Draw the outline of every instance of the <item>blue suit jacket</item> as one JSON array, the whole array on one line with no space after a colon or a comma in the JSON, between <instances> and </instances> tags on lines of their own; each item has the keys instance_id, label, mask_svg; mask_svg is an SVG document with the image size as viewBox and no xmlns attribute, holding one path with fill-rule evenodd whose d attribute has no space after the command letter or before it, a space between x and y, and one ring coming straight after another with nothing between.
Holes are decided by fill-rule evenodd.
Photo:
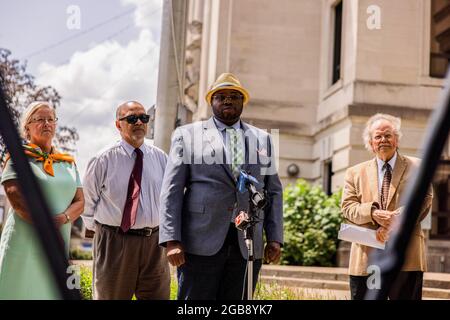
<instances>
[{"instance_id":1,"label":"blue suit jacket","mask_svg":"<svg viewBox=\"0 0 450 320\"><path fill-rule=\"evenodd\" d=\"M249 210L248 192L242 193L238 192L235 179L231 171L230 165L224 162L225 151L222 138L214 123L213 117L208 120L199 122L177 128L172 136L172 144L162 186L161 201L159 241L162 245L169 241L180 241L186 252L197 255L210 256L218 252L224 243L230 224L234 210ZM254 258L261 259L263 255L263 228L266 234L267 241L276 241L283 244L282 186L275 168L275 155L269 134L241 121L246 139L246 159L241 168L247 171L259 181L257 190L265 193L269 203L260 215L261 221L256 225L254 235ZM242 255L247 259L247 251L243 236L243 232L239 231L239 242Z\"/></svg>"}]
</instances>

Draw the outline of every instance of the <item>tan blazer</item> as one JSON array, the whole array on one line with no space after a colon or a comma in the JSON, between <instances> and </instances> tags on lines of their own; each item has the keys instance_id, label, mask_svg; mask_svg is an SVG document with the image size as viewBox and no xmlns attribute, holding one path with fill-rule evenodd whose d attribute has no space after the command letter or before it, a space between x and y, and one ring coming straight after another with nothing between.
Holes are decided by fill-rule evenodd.
<instances>
[{"instance_id":1,"label":"tan blazer","mask_svg":"<svg viewBox=\"0 0 450 320\"><path fill-rule=\"evenodd\" d=\"M375 158L369 161L364 162L348 169L347 168L341 206L343 216L349 222L364 227L376 230L379 226L372 218L371 214L372 210L372 205L379 202L378 174L377 163ZM424 234L421 229L420 222L425 218L429 211L432 203L432 188L430 187L425 198L418 221L408 248L404 265L402 271L426 271L427 267L425 252ZM398 208L401 196L407 185L409 176L418 169L420 159L412 157L402 156L398 154L393 173L389 191L387 210L392 211ZM358 276L363 275L367 275L368 259L369 254L373 248L358 244L352 243L350 255L349 268L349 274Z\"/></svg>"}]
</instances>

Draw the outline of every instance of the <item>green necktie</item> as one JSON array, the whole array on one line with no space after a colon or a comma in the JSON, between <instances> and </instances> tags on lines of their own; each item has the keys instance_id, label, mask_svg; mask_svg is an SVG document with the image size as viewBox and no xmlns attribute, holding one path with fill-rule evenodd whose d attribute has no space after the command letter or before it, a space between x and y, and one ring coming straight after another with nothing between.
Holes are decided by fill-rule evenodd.
<instances>
[{"instance_id":1,"label":"green necktie","mask_svg":"<svg viewBox=\"0 0 450 320\"><path fill-rule=\"evenodd\" d=\"M229 132L230 138L230 148L232 161L231 166L233 174L236 178L239 176L240 170L240 166L243 162L243 153L239 139L238 131L233 128L230 128L226 130Z\"/></svg>"}]
</instances>

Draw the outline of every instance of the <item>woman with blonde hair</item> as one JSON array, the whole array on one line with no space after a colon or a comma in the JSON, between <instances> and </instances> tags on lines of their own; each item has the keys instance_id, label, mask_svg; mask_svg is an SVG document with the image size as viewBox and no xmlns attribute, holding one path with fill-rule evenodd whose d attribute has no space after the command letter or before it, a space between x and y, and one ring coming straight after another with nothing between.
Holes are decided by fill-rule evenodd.
<instances>
[{"instance_id":1,"label":"woman with blonde hair","mask_svg":"<svg viewBox=\"0 0 450 320\"><path fill-rule=\"evenodd\" d=\"M84 202L82 187L77 169L73 158L67 154L60 154L52 144L56 129L57 120L55 110L49 103L37 101L30 104L23 115L21 123L21 131L24 138L28 142L24 147L24 152L28 156L30 165L48 204L51 214L65 244L65 251L68 256L71 225L83 212ZM34 229L23 195L20 191L12 160L7 160L1 178L0 183L4 186L7 197L12 207L3 229L0 241L0 299L59 299L60 297L40 242Z\"/></svg>"}]
</instances>

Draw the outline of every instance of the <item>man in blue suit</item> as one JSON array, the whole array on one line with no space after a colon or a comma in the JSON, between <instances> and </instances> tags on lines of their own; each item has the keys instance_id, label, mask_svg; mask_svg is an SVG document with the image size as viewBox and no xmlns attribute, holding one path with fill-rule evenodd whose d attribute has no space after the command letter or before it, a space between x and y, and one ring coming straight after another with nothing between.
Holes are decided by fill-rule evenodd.
<instances>
[{"instance_id":1,"label":"man in blue suit","mask_svg":"<svg viewBox=\"0 0 450 320\"><path fill-rule=\"evenodd\" d=\"M240 120L243 107L249 100L248 92L242 87L238 79L232 74L224 73L216 80L205 98L211 106L214 116L207 120L194 123L179 128L173 133L170 154L162 185L160 220L160 244L167 247L167 254L169 262L178 268L178 300L199 299L239 300L246 297L246 270L248 253L242 231L238 230L234 224L235 218L241 211L249 212L249 192L238 192L237 181L241 170L248 172L258 180L256 190L265 195L269 204L259 214L259 221L254 228L253 242L254 248L254 266L253 283L255 288L263 257L268 262L279 262L283 237L282 188L277 172L275 161L275 151L269 134ZM264 249L263 236L263 229L266 236L267 243Z\"/></svg>"}]
</instances>

